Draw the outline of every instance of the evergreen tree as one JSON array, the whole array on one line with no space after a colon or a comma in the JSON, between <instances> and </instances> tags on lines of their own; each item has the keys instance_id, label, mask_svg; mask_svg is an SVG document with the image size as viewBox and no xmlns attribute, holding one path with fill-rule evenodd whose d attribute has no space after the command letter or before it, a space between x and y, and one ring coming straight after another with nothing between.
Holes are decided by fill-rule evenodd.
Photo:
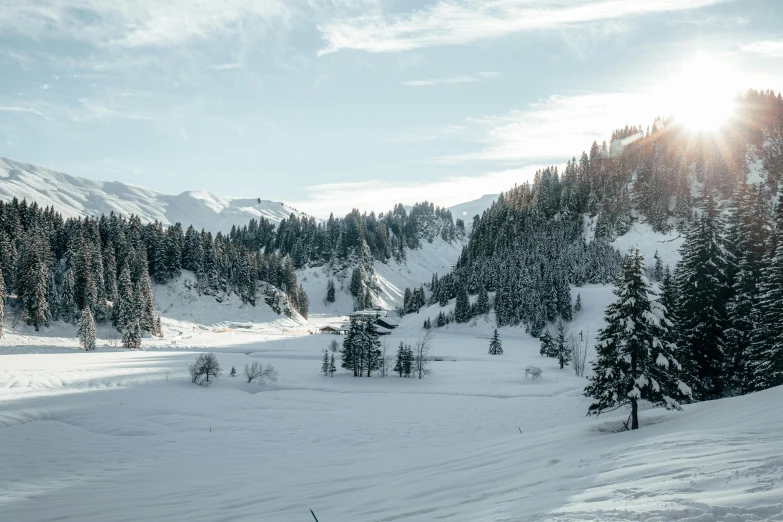
<instances>
[{"instance_id":1,"label":"evergreen tree","mask_svg":"<svg viewBox=\"0 0 783 522\"><path fill-rule=\"evenodd\" d=\"M329 303L334 303L335 301L335 287L334 282L331 278L327 280L327 285L326 302Z\"/></svg>"},{"instance_id":2,"label":"evergreen tree","mask_svg":"<svg viewBox=\"0 0 783 522\"><path fill-rule=\"evenodd\" d=\"M577 297L574 307L574 312L578 312L582 310L581 294L578 294Z\"/></svg>"},{"instance_id":3,"label":"evergreen tree","mask_svg":"<svg viewBox=\"0 0 783 522\"><path fill-rule=\"evenodd\" d=\"M490 309L489 298L486 288L482 286L479 290L478 296L476 304L476 315L484 315L488 313Z\"/></svg>"},{"instance_id":4,"label":"evergreen tree","mask_svg":"<svg viewBox=\"0 0 783 522\"><path fill-rule=\"evenodd\" d=\"M757 391L776 386L783 385L783 341L780 336L783 331L783 269L783 194L780 194L775 211L774 231L768 236L759 289L759 296L751 320L754 330L744 363L743 374L747 377L744 386L745 391Z\"/></svg>"},{"instance_id":5,"label":"evergreen tree","mask_svg":"<svg viewBox=\"0 0 783 522\"><path fill-rule=\"evenodd\" d=\"M361 351L360 338L361 327L357 321L355 316L352 316L349 329L343 341L343 345L341 349L341 367L349 371L352 371L355 377L361 376L362 367L361 366Z\"/></svg>"},{"instance_id":6,"label":"evergreen tree","mask_svg":"<svg viewBox=\"0 0 783 522\"><path fill-rule=\"evenodd\" d=\"M3 274L1 269L0 271L0 338L2 338L4 334L4 313L6 297L6 292L4 279Z\"/></svg>"},{"instance_id":7,"label":"evergreen tree","mask_svg":"<svg viewBox=\"0 0 783 522\"><path fill-rule=\"evenodd\" d=\"M366 377L370 377L372 372L378 370L382 357L381 344L376 326L372 320L367 320L363 322L361 341L363 356L365 360L365 367L367 371Z\"/></svg>"},{"instance_id":8,"label":"evergreen tree","mask_svg":"<svg viewBox=\"0 0 783 522\"><path fill-rule=\"evenodd\" d=\"M328 376L330 371L329 356L328 350L324 349L323 352L321 371L322 372L324 376Z\"/></svg>"},{"instance_id":9,"label":"evergreen tree","mask_svg":"<svg viewBox=\"0 0 783 522\"><path fill-rule=\"evenodd\" d=\"M393 368L394 372L399 374L400 377L402 377L404 372L404 367L405 347L404 343L400 342L396 355L395 364Z\"/></svg>"},{"instance_id":10,"label":"evergreen tree","mask_svg":"<svg viewBox=\"0 0 783 522\"><path fill-rule=\"evenodd\" d=\"M557 357L556 345L549 331L545 331L540 338L540 355L548 357Z\"/></svg>"},{"instance_id":11,"label":"evergreen tree","mask_svg":"<svg viewBox=\"0 0 783 522\"><path fill-rule=\"evenodd\" d=\"M492 337L490 342L489 349L488 353L492 355L498 355L503 354L502 344L499 338L498 330L495 329Z\"/></svg>"},{"instance_id":12,"label":"evergreen tree","mask_svg":"<svg viewBox=\"0 0 783 522\"><path fill-rule=\"evenodd\" d=\"M75 281L72 267L68 267L65 272L61 289L60 308L61 306L60 317L67 322L74 322L77 318L77 310L75 298Z\"/></svg>"},{"instance_id":13,"label":"evergreen tree","mask_svg":"<svg viewBox=\"0 0 783 522\"><path fill-rule=\"evenodd\" d=\"M78 336L82 347L87 351L94 350L96 343L96 325L91 311L89 307L85 307L82 311L80 315L78 330Z\"/></svg>"},{"instance_id":14,"label":"evergreen tree","mask_svg":"<svg viewBox=\"0 0 783 522\"><path fill-rule=\"evenodd\" d=\"M410 345L406 345L403 351L402 362L402 376L409 378L412 374L414 362L414 353L412 348Z\"/></svg>"},{"instance_id":15,"label":"evergreen tree","mask_svg":"<svg viewBox=\"0 0 783 522\"><path fill-rule=\"evenodd\" d=\"M726 383L725 368L725 331L727 324L725 304L730 294L726 277L727 261L722 239L721 221L713 198L708 196L702 215L694 224L681 248L682 260L675 275L678 297L676 314L680 350L686 378L692 388L694 399L702 400L722 397Z\"/></svg>"},{"instance_id":16,"label":"evergreen tree","mask_svg":"<svg viewBox=\"0 0 783 522\"><path fill-rule=\"evenodd\" d=\"M571 351L565 337L565 330L563 322L559 320L557 330L557 335L554 341L554 347L555 357L558 361L561 370L562 369L571 362Z\"/></svg>"},{"instance_id":17,"label":"evergreen tree","mask_svg":"<svg viewBox=\"0 0 783 522\"><path fill-rule=\"evenodd\" d=\"M668 409L681 409L680 403L691 390L679 378L680 363L674 358L675 345L666 341L667 330L673 326L659 302L650 299L653 291L644 275L643 257L633 247L624 260L622 276L618 279L614 290L617 300L608 306L605 313L606 327L599 332L597 346L597 358L593 363L593 373L583 395L596 400L588 409L588 415L595 415L627 405L631 406L630 429L638 429L638 404L641 399Z\"/></svg>"},{"instance_id":18,"label":"evergreen tree","mask_svg":"<svg viewBox=\"0 0 783 522\"><path fill-rule=\"evenodd\" d=\"M334 354L331 354L330 358L329 369L329 376L332 377L336 371L335 361Z\"/></svg>"},{"instance_id":19,"label":"evergreen tree","mask_svg":"<svg viewBox=\"0 0 783 522\"><path fill-rule=\"evenodd\" d=\"M464 323L470 320L470 305L467 290L464 285L460 285L457 295L454 313L456 322L460 323Z\"/></svg>"},{"instance_id":20,"label":"evergreen tree","mask_svg":"<svg viewBox=\"0 0 783 522\"><path fill-rule=\"evenodd\" d=\"M134 298L133 289L129 267L126 263L121 270L118 282L118 297L113 306L112 313L112 323L115 328L122 332L131 320L134 313Z\"/></svg>"}]
</instances>

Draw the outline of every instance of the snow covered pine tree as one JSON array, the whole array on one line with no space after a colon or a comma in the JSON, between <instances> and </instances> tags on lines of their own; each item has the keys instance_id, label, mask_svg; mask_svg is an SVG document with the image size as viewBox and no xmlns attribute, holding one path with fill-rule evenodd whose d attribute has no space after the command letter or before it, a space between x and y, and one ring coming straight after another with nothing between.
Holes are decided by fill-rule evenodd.
<instances>
[{"instance_id":1,"label":"snow covered pine tree","mask_svg":"<svg viewBox=\"0 0 783 522\"><path fill-rule=\"evenodd\" d=\"M690 395L691 389L679 379L680 363L672 356L677 346L666 341L667 331L672 325L663 306L649 297L654 293L644 273L643 257L636 248L632 248L624 259L621 277L616 284L614 291L617 299L607 307L605 313L606 327L600 331L596 346L597 358L593 363L593 374L584 392L585 396L596 400L589 406L588 415L596 415L625 406L631 405L630 429L638 429L638 405L640 400L646 400L656 406L680 410L680 403Z\"/></svg>"}]
</instances>

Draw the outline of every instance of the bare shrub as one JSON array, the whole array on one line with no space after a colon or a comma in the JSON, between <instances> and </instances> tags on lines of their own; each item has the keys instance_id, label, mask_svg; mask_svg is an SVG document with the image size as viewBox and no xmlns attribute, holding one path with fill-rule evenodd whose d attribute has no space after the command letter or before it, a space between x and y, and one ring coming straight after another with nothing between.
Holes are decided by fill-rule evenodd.
<instances>
[{"instance_id":1,"label":"bare shrub","mask_svg":"<svg viewBox=\"0 0 783 522\"><path fill-rule=\"evenodd\" d=\"M420 379L425 375L430 375L433 371L429 368L430 358L429 354L432 347L433 330L428 330L425 334L416 341L413 346L413 369L412 373Z\"/></svg>"},{"instance_id":2,"label":"bare shrub","mask_svg":"<svg viewBox=\"0 0 783 522\"><path fill-rule=\"evenodd\" d=\"M394 356L388 353L388 344L385 340L382 344L381 352L381 356L379 361L378 374L381 378L386 377L392 369L394 365Z\"/></svg>"},{"instance_id":3,"label":"bare shrub","mask_svg":"<svg viewBox=\"0 0 783 522\"><path fill-rule=\"evenodd\" d=\"M588 342L589 334L582 334L578 339L575 334L571 334L568 342L571 352L571 358L573 362L573 367L576 375L580 377L584 377L588 347Z\"/></svg>"},{"instance_id":4,"label":"bare shrub","mask_svg":"<svg viewBox=\"0 0 783 522\"><path fill-rule=\"evenodd\" d=\"M339 341L332 339L329 344L329 349L332 353L336 353L339 349L341 344L337 342Z\"/></svg>"},{"instance_id":5,"label":"bare shrub","mask_svg":"<svg viewBox=\"0 0 783 522\"><path fill-rule=\"evenodd\" d=\"M277 382L278 373L271 364L264 365L257 361L250 365L246 364L244 370L245 376L248 383L255 381L260 385L262 385L268 382Z\"/></svg>"}]
</instances>

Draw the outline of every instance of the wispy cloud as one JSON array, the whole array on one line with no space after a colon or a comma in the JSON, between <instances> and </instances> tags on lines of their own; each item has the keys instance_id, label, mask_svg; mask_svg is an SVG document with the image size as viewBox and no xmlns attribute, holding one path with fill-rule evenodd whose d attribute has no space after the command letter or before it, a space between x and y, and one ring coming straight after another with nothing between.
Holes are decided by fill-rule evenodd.
<instances>
[{"instance_id":1,"label":"wispy cloud","mask_svg":"<svg viewBox=\"0 0 783 522\"><path fill-rule=\"evenodd\" d=\"M421 80L416 80L403 82L403 86L415 87L432 86L437 85L450 84L473 83L482 81L485 79L498 77L500 73L489 71L484 72L480 72L473 75L463 75L449 78L445 78Z\"/></svg>"},{"instance_id":2,"label":"wispy cloud","mask_svg":"<svg viewBox=\"0 0 783 522\"><path fill-rule=\"evenodd\" d=\"M613 20L656 13L690 10L721 3L728 0L558 0L550 3L539 0L439 0L434 6L404 14L368 16L331 22L318 26L327 45L319 54L339 51L344 48L375 52L394 52L439 45L462 44L523 31Z\"/></svg>"},{"instance_id":3,"label":"wispy cloud","mask_svg":"<svg viewBox=\"0 0 783 522\"><path fill-rule=\"evenodd\" d=\"M593 142L608 139L611 130L629 124L648 125L655 119L657 109L645 95L633 93L593 93L570 96L555 95L530 105L526 109L510 111L506 114L475 118L467 118L462 121L463 127L467 129L462 135L463 139L479 144L481 148L476 151L437 157L430 160L437 163L451 163L469 161L489 161L503 163L544 162L560 162L578 154Z\"/></svg>"},{"instance_id":4,"label":"wispy cloud","mask_svg":"<svg viewBox=\"0 0 783 522\"><path fill-rule=\"evenodd\" d=\"M354 207L367 211L384 212L392 209L396 203L412 204L426 199L442 206L449 206L463 202L471 196L506 191L514 185L530 180L541 165L531 165L527 167L488 172L474 176L448 177L443 179L421 183L403 183L397 184L379 179L358 182L322 184L305 187L306 198L291 203L294 207L315 216L325 218L332 212L338 215L350 212Z\"/></svg>"},{"instance_id":5,"label":"wispy cloud","mask_svg":"<svg viewBox=\"0 0 783 522\"><path fill-rule=\"evenodd\" d=\"M783 57L783 40L773 41L768 40L766 41L759 41L744 45L741 47L741 51L749 53L775 57Z\"/></svg>"},{"instance_id":6,"label":"wispy cloud","mask_svg":"<svg viewBox=\"0 0 783 522\"><path fill-rule=\"evenodd\" d=\"M162 44L179 44L191 40L203 40L215 34L224 34L236 30L239 24L250 24L254 30L264 31L264 24L273 21L284 23L294 15L296 8L290 3L283 0L223 0L219 2L208 0L138 0L116 1L88 0L62 0L55 2L44 0L6 0L0 15L0 33L38 37L63 36L78 40L86 40L101 46L111 45L123 47L131 47Z\"/></svg>"}]
</instances>

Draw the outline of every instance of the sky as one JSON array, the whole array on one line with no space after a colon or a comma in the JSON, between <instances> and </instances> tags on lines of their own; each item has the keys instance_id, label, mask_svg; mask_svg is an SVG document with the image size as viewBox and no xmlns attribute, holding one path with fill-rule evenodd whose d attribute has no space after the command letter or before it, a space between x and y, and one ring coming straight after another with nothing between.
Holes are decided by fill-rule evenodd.
<instances>
[{"instance_id":1,"label":"sky","mask_svg":"<svg viewBox=\"0 0 783 522\"><path fill-rule=\"evenodd\" d=\"M354 209L385 211L398 202L430 201L447 206L495 193L527 180L543 165L559 165L627 124L650 125L656 118L748 88L783 90L783 4L778 0L119 0L0 0L0 155L92 179L132 183L170 194L203 189L228 197L258 197L286 203L320 218Z\"/></svg>"}]
</instances>

